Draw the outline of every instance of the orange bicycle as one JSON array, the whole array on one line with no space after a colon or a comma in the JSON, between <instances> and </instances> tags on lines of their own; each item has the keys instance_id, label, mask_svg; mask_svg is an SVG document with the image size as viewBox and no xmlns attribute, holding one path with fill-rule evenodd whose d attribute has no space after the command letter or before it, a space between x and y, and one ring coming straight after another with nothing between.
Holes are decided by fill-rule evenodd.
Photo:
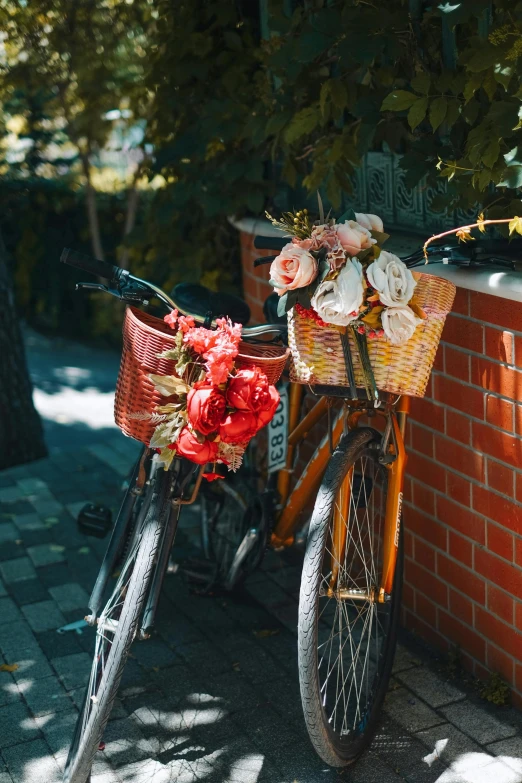
<instances>
[{"instance_id":1,"label":"orange bicycle","mask_svg":"<svg viewBox=\"0 0 522 783\"><path fill-rule=\"evenodd\" d=\"M401 520L402 490L406 460L404 437L409 399L385 394L379 407L367 400L342 399L347 390L338 390L341 407L333 418L332 389L324 390L329 396L320 396L305 416L301 416L305 387L292 382L288 396L288 439L284 466L269 476L264 492L258 492L260 479L255 467L240 478L244 485L231 488L229 481L218 489L208 488L202 501L204 540L209 541L225 586L231 589L259 564L267 539L273 548L290 547L303 523L303 510L315 499L309 529L301 582L298 628L299 675L304 715L310 738L318 754L331 766L343 766L354 761L371 741L390 676L396 644L402 585L402 545ZM292 488L295 453L312 428L329 412L330 427ZM361 422L363 418L379 419L383 426L379 430ZM269 450L278 422L277 412L268 434Z\"/></svg>"},{"instance_id":2,"label":"orange bicycle","mask_svg":"<svg viewBox=\"0 0 522 783\"><path fill-rule=\"evenodd\" d=\"M310 389L318 401L302 416L306 386L290 382L287 396L282 388L280 410L269 425L266 463L259 469L259 454L254 451L242 475L236 478L237 487L223 485L221 503L203 502L203 540L225 587L231 589L260 563L266 543L277 549L291 546L307 515L310 519L301 581L298 622L298 663L303 712L310 738L320 758L334 767L352 764L372 740L389 679L395 651L402 589L403 559L401 516L406 457L404 440L410 397L380 392L377 400L354 388L313 385ZM480 239L472 246L448 244L428 249L430 257L460 266L511 265L517 253L505 241ZM298 449L312 429L328 413L328 430L295 482ZM260 249L281 249L281 240L259 236L253 244ZM421 249L402 261L411 267L424 262L425 255ZM269 299L264 307L267 320L276 320ZM310 518L307 509L314 503Z\"/></svg>"}]
</instances>

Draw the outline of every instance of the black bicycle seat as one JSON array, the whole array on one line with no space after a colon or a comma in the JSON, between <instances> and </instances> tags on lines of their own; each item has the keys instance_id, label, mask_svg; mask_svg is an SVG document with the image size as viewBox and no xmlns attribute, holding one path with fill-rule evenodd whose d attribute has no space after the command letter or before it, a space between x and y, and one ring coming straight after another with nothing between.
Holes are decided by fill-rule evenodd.
<instances>
[{"instance_id":1,"label":"black bicycle seat","mask_svg":"<svg viewBox=\"0 0 522 783\"><path fill-rule=\"evenodd\" d=\"M277 293L274 292L269 295L265 301L263 307L263 312L267 323L274 324L279 324L287 325L287 318L286 313L281 316L278 315L277 310L280 298Z\"/></svg>"},{"instance_id":2,"label":"black bicycle seat","mask_svg":"<svg viewBox=\"0 0 522 783\"><path fill-rule=\"evenodd\" d=\"M213 318L228 316L232 321L243 325L247 324L250 318L250 309L247 303L239 297L232 294L212 291L203 285L192 283L178 283L172 291L171 296L179 310L194 317L200 321L204 321L210 313Z\"/></svg>"}]
</instances>

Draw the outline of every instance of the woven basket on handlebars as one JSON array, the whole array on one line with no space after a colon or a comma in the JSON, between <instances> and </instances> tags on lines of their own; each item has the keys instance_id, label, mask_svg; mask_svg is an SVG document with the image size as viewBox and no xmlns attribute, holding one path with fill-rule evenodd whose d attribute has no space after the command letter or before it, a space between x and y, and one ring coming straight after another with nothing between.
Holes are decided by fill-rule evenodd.
<instances>
[{"instance_id":1,"label":"woven basket on handlebars","mask_svg":"<svg viewBox=\"0 0 522 783\"><path fill-rule=\"evenodd\" d=\"M165 403L166 398L159 393L149 378L149 374L168 375L175 375L175 362L157 357L157 355L175 346L175 333L163 320L132 307L127 307L123 327L123 347L120 368L116 388L114 413L117 426L127 435L148 445L156 425L148 419L133 418L133 414L152 414L158 405ZM242 341L239 346L239 353L234 363L240 368L249 368L255 365L265 372L271 384L275 384L281 375L289 353L289 349L276 345L250 344Z\"/></svg>"},{"instance_id":2,"label":"woven basket on handlebars","mask_svg":"<svg viewBox=\"0 0 522 783\"><path fill-rule=\"evenodd\" d=\"M415 291L416 300L428 317L416 328L413 335L405 344L398 346L391 344L385 336L367 340L368 351L378 389L395 394L402 394L419 397L424 396L446 317L452 306L456 290L452 283L442 278L422 273L414 272L417 283ZM349 386L341 340L341 332L337 327L320 326L310 319L300 315L293 309L288 315L288 338L291 351L290 379L295 382L313 385ZM348 333L357 386L363 388L364 378L352 332L349 328Z\"/></svg>"}]
</instances>

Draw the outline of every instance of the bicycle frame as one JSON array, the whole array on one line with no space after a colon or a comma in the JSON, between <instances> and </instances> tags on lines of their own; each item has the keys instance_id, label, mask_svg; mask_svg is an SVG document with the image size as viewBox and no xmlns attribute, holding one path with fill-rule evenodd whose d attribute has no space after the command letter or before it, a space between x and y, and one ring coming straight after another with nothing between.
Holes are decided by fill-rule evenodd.
<instances>
[{"instance_id":1,"label":"bicycle frame","mask_svg":"<svg viewBox=\"0 0 522 783\"><path fill-rule=\"evenodd\" d=\"M290 387L288 448L285 467L279 472L277 487L281 509L271 537L271 545L276 548L287 547L293 543L295 532L299 527L301 511L316 492L330 457L331 447L335 448L344 432L351 431L357 427L361 417L369 412L368 403L348 400L336 417L331 432L325 435L291 492L290 485L296 447L304 440L310 430L324 414L331 403L327 397L321 397L313 407L299 423L299 417L304 387L293 382ZM388 487L383 536L383 571L378 593L374 599L381 603L387 601L391 596L399 543L404 477L407 457L404 445L404 438L407 416L409 412L409 397L402 396L396 405L387 404L385 408L372 408L372 413L383 416L386 422L383 438L381 460L388 472ZM340 563L346 544L346 526L343 521L350 504L351 486L351 474L347 473L340 490L342 512L334 516L333 541L333 560ZM333 566L330 588L333 592L336 588L337 570Z\"/></svg>"}]
</instances>

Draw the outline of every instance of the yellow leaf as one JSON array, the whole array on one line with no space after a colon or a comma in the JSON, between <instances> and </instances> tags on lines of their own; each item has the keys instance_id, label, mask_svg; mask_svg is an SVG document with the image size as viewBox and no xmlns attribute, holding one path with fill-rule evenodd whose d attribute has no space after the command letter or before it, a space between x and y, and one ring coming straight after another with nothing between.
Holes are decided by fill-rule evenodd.
<instances>
[{"instance_id":1,"label":"yellow leaf","mask_svg":"<svg viewBox=\"0 0 522 783\"><path fill-rule=\"evenodd\" d=\"M161 394L165 396L177 395L186 393L190 390L190 386L181 379L175 376L165 376L152 374L148 376Z\"/></svg>"},{"instance_id":2,"label":"yellow leaf","mask_svg":"<svg viewBox=\"0 0 522 783\"><path fill-rule=\"evenodd\" d=\"M19 665L17 664L4 664L0 665L0 671L5 672L13 672L19 669Z\"/></svg>"},{"instance_id":3,"label":"yellow leaf","mask_svg":"<svg viewBox=\"0 0 522 783\"><path fill-rule=\"evenodd\" d=\"M515 232L522 235L522 217L515 216L509 223L509 234L510 236Z\"/></svg>"},{"instance_id":4,"label":"yellow leaf","mask_svg":"<svg viewBox=\"0 0 522 783\"><path fill-rule=\"evenodd\" d=\"M480 213L478 216L477 221L477 226L479 230L483 233L487 232L486 231L484 214Z\"/></svg>"},{"instance_id":5,"label":"yellow leaf","mask_svg":"<svg viewBox=\"0 0 522 783\"><path fill-rule=\"evenodd\" d=\"M278 629L262 629L257 631L253 631L253 634L258 638L265 638L280 634Z\"/></svg>"},{"instance_id":6,"label":"yellow leaf","mask_svg":"<svg viewBox=\"0 0 522 783\"><path fill-rule=\"evenodd\" d=\"M456 235L460 241L464 242L469 241L474 241L474 239L471 235L469 226L466 226L456 231Z\"/></svg>"},{"instance_id":7,"label":"yellow leaf","mask_svg":"<svg viewBox=\"0 0 522 783\"><path fill-rule=\"evenodd\" d=\"M416 316L424 320L428 317L427 316L426 314L420 306L413 300L411 300L409 304L409 306Z\"/></svg>"},{"instance_id":8,"label":"yellow leaf","mask_svg":"<svg viewBox=\"0 0 522 783\"><path fill-rule=\"evenodd\" d=\"M376 328L380 328L381 324L381 314L384 309L384 306L378 306L373 308L367 315L362 318L362 321L370 327L374 329Z\"/></svg>"}]
</instances>

